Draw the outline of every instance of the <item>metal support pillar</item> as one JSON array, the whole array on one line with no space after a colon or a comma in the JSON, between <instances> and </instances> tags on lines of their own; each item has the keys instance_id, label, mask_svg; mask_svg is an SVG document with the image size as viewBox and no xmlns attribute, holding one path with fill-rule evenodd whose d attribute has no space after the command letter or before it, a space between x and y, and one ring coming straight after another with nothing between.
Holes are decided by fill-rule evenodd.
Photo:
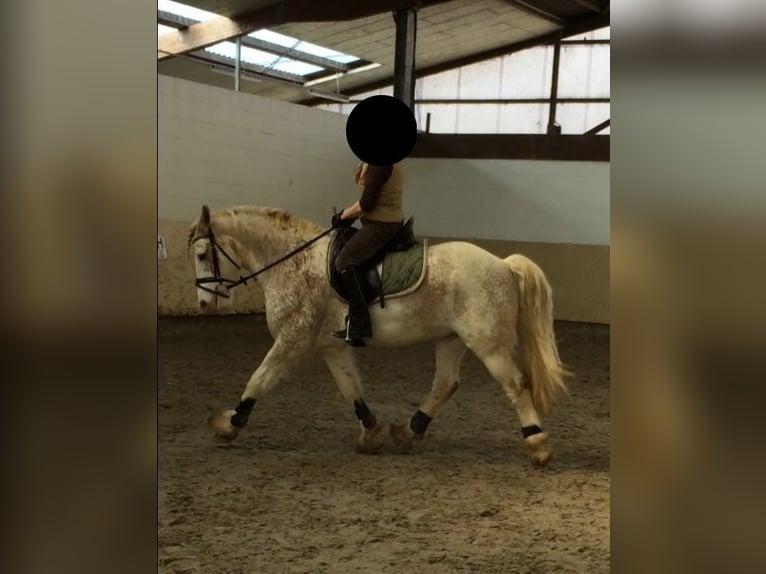
<instances>
[{"instance_id":1,"label":"metal support pillar","mask_svg":"<svg viewBox=\"0 0 766 574\"><path fill-rule=\"evenodd\" d=\"M394 14L396 29L394 82L394 96L404 102L414 111L415 77L415 54L417 29L417 8L411 5L407 8L397 10Z\"/></svg>"},{"instance_id":2,"label":"metal support pillar","mask_svg":"<svg viewBox=\"0 0 766 574\"><path fill-rule=\"evenodd\" d=\"M559 67L561 46L561 37L559 36L554 45L554 49L552 71L552 77L550 98L549 117L547 129L547 134L561 134L561 127L556 124L556 111L558 100L557 94L558 90Z\"/></svg>"},{"instance_id":3,"label":"metal support pillar","mask_svg":"<svg viewBox=\"0 0 766 574\"><path fill-rule=\"evenodd\" d=\"M236 42L235 68L234 76L235 78L235 91L240 92L241 68L241 37L237 37Z\"/></svg>"}]
</instances>

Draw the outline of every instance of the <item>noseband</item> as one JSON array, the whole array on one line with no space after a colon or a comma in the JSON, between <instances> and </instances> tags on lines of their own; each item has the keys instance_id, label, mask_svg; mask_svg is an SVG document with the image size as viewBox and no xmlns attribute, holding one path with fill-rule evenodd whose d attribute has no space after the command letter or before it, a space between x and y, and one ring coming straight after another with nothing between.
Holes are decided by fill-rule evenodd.
<instances>
[{"instance_id":1,"label":"noseband","mask_svg":"<svg viewBox=\"0 0 766 574\"><path fill-rule=\"evenodd\" d=\"M218 296L229 299L229 295L218 290L218 286L223 286L229 289L241 283L246 284L247 278L240 277L239 281L221 277L218 252L228 259L238 271L241 267L226 251L216 240L211 227L207 236L198 236L192 240L192 244L201 239L208 239L211 243L213 266L213 275L196 279L195 284L198 288ZM215 286L211 288L206 285L215 283Z\"/></svg>"},{"instance_id":2,"label":"noseband","mask_svg":"<svg viewBox=\"0 0 766 574\"><path fill-rule=\"evenodd\" d=\"M218 252L228 259L237 270L243 269L226 251L216 240L211 227L207 235L194 237L191 242L192 244L201 239L208 239L211 245L213 262L213 275L195 279L195 285L199 288L220 297L229 298L229 295L218 291L218 286L224 286L228 291L239 285L245 284L251 279L294 256L334 230L332 227L275 261L255 272L235 279L229 279L221 276L219 263ZM209 284L216 284L213 288L208 287Z\"/></svg>"}]
</instances>

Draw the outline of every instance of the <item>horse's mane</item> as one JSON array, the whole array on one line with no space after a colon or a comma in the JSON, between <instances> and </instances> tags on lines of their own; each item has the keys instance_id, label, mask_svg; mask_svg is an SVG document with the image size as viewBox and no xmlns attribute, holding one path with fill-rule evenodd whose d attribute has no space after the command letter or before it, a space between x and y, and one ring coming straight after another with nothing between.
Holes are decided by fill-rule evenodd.
<instances>
[{"instance_id":1,"label":"horse's mane","mask_svg":"<svg viewBox=\"0 0 766 574\"><path fill-rule=\"evenodd\" d=\"M302 238L315 235L322 231L321 227L307 220L292 214L284 209L268 207L246 206L236 206L213 213L213 217L229 217L242 229L246 229L252 218L265 220L287 234ZM190 247L200 224L199 219L189 229L187 240L187 247Z\"/></svg>"},{"instance_id":2,"label":"horse's mane","mask_svg":"<svg viewBox=\"0 0 766 574\"><path fill-rule=\"evenodd\" d=\"M310 221L292 214L286 210L278 208L268 207L246 206L238 206L223 211L236 219L243 217L257 217L265 220L275 225L284 231L291 232L301 235L314 235L322 231L322 228Z\"/></svg>"}]
</instances>

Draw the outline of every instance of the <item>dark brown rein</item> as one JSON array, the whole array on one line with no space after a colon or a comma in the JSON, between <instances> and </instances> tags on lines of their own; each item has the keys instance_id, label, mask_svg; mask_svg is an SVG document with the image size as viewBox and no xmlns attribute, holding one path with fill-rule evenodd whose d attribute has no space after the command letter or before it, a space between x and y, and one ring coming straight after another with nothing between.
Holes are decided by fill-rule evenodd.
<instances>
[{"instance_id":1,"label":"dark brown rein","mask_svg":"<svg viewBox=\"0 0 766 574\"><path fill-rule=\"evenodd\" d=\"M198 278L195 280L195 284L198 288L224 298L229 298L229 295L219 292L217 286L224 286L229 290L239 285L246 284L248 280L252 279L294 256L309 247L320 239L332 232L334 228L331 227L309 241L280 258L272 262L259 270L244 276L240 276L237 280L225 278L221 276L218 258L218 250L239 270L241 267L225 250L216 240L211 227L208 235L195 237L190 243L192 244L200 239L208 239L211 243L213 254L213 276ZM215 283L216 287L210 288L206 286L211 283Z\"/></svg>"}]
</instances>

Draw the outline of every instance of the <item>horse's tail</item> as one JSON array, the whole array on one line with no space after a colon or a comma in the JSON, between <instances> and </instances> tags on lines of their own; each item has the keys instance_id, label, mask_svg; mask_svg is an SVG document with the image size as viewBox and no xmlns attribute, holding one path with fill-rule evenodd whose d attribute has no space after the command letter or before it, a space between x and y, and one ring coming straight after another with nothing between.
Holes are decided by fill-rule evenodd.
<instances>
[{"instance_id":1,"label":"horse's tail","mask_svg":"<svg viewBox=\"0 0 766 574\"><path fill-rule=\"evenodd\" d=\"M530 259L520 254L515 254L504 259L518 280L519 289L518 350L519 366L530 386L532 400L535 407L543 416L550 413L559 395L567 393L564 377L569 374L560 361L553 328L553 307L552 290L541 268Z\"/></svg>"}]
</instances>

